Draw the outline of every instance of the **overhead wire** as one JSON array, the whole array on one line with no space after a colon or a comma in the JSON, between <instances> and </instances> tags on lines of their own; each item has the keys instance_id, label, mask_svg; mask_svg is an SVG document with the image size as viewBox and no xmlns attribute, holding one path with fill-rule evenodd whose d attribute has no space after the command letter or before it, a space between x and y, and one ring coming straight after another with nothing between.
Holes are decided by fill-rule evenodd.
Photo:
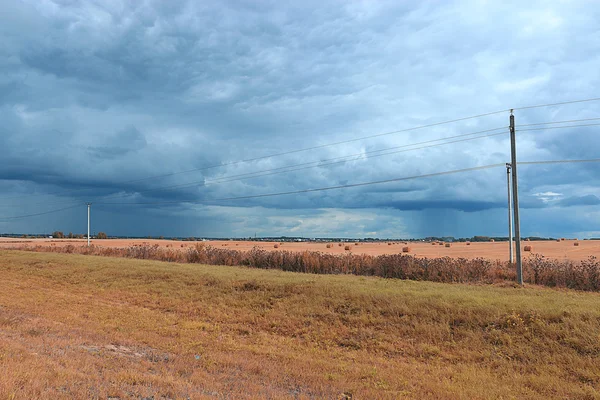
<instances>
[{"instance_id":1,"label":"overhead wire","mask_svg":"<svg viewBox=\"0 0 600 400\"><path fill-rule=\"evenodd\" d=\"M76 205L74 205L67 207L37 213L21 215L17 216L5 217L0 217L0 221L2 221L20 219L49 214L55 213L75 208L80 206L84 204L83 203L79 203Z\"/></svg>"},{"instance_id":2,"label":"overhead wire","mask_svg":"<svg viewBox=\"0 0 600 400\"><path fill-rule=\"evenodd\" d=\"M559 126L553 126L536 128L516 129L517 132L538 131L556 129L566 129L570 128L583 127L600 126L600 122L595 124L581 124L577 125Z\"/></svg>"},{"instance_id":3,"label":"overhead wire","mask_svg":"<svg viewBox=\"0 0 600 400\"><path fill-rule=\"evenodd\" d=\"M226 176L208 181L204 180L141 190L133 192L136 194L140 194L195 186L199 187L235 181L304 170L314 168L323 167L371 158L406 152L473 140L501 135L509 132L501 132L473 137L467 137L470 136L507 129L507 127L500 127L498 128L490 129L425 141L364 152L322 160L309 162L235 175ZM128 195L127 193L117 193L110 195L87 200L94 201L99 198L104 200L116 197L124 197ZM28 203L29 205L38 204L49 204L45 202L43 203ZM466 139L448 141L449 139L462 138ZM5 206L8 204L0 204L0 206Z\"/></svg>"},{"instance_id":4,"label":"overhead wire","mask_svg":"<svg viewBox=\"0 0 600 400\"><path fill-rule=\"evenodd\" d=\"M437 126L503 113L512 110L521 110L545 107L571 104L596 101L600 101L600 97L596 98L592 98L560 102L517 107L512 109L500 110L449 120L398 130L351 139L320 145L257 157L209 166L147 177L120 182L119 184L123 184L134 183L152 179L157 179L165 177L217 168L281 156L333 146L382 136L411 131ZM95 188L82 188L64 192L64 191L50 193L45 195L57 195L73 193L86 190L91 190ZM30 197L30 195L20 195L22 196L2 197L0 199L8 199Z\"/></svg>"},{"instance_id":5,"label":"overhead wire","mask_svg":"<svg viewBox=\"0 0 600 400\"><path fill-rule=\"evenodd\" d=\"M375 138L401 133L413 131L474 119L506 112L510 110L498 110L490 112L449 120L407 128L376 134L369 135L351 139L293 150L257 157L245 159L181 171L157 175L119 182L118 184L126 184L167 177L194 172L198 172L218 168L256 161L313 150ZM53 192L52 195L63 193L72 193L74 192L94 189L92 188L82 188L73 190L66 192ZM26 195L21 196L5 197L0 197L0 199L10 199L14 198L29 197Z\"/></svg>"},{"instance_id":6,"label":"overhead wire","mask_svg":"<svg viewBox=\"0 0 600 400\"><path fill-rule=\"evenodd\" d=\"M537 108L548 107L552 106L563 105L579 103L587 102L600 101L600 97L595 97L597 98L592 98L576 100L562 102L543 104L526 106L518 107L513 108L513 110L521 110Z\"/></svg>"},{"instance_id":7,"label":"overhead wire","mask_svg":"<svg viewBox=\"0 0 600 400\"><path fill-rule=\"evenodd\" d=\"M521 127L545 125L559 124L566 123L580 122L589 121L593 121L600 120L600 118L588 118L584 119L580 119L568 120L558 121L544 122L538 123L524 124L520 124L517 126Z\"/></svg>"},{"instance_id":8,"label":"overhead wire","mask_svg":"<svg viewBox=\"0 0 600 400\"><path fill-rule=\"evenodd\" d=\"M97 205L148 205L187 204L199 204L209 202L237 200L259 198L324 191L381 184L439 176L494 168L497 167L504 167L507 163L498 163L481 166L460 169L405 177L374 181L340 185L319 188L303 189L294 191L280 192L254 195L220 198L207 200L202 202L196 201L185 201L180 200L174 201L150 202L98 202ZM575 159L573 160L551 160L518 162L519 165L549 164L566 163L577 163L600 162L600 159ZM20 219L25 218L55 213L85 205L85 203L78 203L78 204L63 208L38 213L7 217L1 217L0 221Z\"/></svg>"},{"instance_id":9,"label":"overhead wire","mask_svg":"<svg viewBox=\"0 0 600 400\"><path fill-rule=\"evenodd\" d=\"M446 175L492 168L496 167L505 166L505 163L492 164L481 166L448 171L417 175L406 177L396 178L374 181L340 185L326 187L306 189L292 191L253 195L243 196L212 199L203 202L209 202L246 199L270 197L276 196L324 191L347 188L357 187L380 184L423 178ZM195 204L200 202L192 201L165 201L163 202L129 202L125 203L103 202L96 203L103 205L148 205L171 204L178 204L182 203Z\"/></svg>"}]
</instances>

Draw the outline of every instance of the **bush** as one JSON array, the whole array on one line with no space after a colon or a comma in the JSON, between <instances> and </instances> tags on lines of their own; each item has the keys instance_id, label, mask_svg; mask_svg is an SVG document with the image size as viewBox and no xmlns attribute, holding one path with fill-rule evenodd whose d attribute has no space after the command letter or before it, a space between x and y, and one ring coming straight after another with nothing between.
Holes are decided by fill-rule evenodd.
<instances>
[{"instance_id":1,"label":"bush","mask_svg":"<svg viewBox=\"0 0 600 400\"><path fill-rule=\"evenodd\" d=\"M97 235L97 239L107 239L107 234L103 232L99 232Z\"/></svg>"}]
</instances>

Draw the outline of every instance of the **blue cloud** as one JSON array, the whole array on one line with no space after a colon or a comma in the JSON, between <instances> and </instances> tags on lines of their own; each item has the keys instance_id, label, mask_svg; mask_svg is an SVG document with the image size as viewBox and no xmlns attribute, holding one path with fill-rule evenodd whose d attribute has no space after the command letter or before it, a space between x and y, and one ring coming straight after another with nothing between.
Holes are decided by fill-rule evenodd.
<instances>
[{"instance_id":1,"label":"blue cloud","mask_svg":"<svg viewBox=\"0 0 600 400\"><path fill-rule=\"evenodd\" d=\"M22 2L0 5L0 59L0 164L0 215L18 215L69 202L175 202L175 206L138 206L133 213L128 206L104 205L102 221L110 233L159 233L247 235L260 223L263 233L292 231L350 236L372 234L469 234L502 232L506 193L503 168L352 189L231 201L219 199L397 178L510 161L508 136L492 137L376 157L367 156L337 164L236 180L241 175L426 141L508 125L507 113L418 130L321 147L326 144L522 105L550 103L565 99L598 97L600 40L596 34L600 7L583 1L564 4L538 1L515 8L509 4L483 4L477 1L444 3L350 2L286 4L231 1L209 4L181 0L173 2ZM597 164L522 166L519 177L524 223L552 232L591 232L600 217L591 209L599 186ZM526 132L524 125L518 133L518 158L528 161L595 157L600 149L592 127ZM582 103L574 105L515 111L517 124L599 117L600 103ZM54 230L60 218L44 217L0 223L0 231ZM549 191L568 195L549 203L535 195ZM235 162L280 153L286 155L241 163ZM390 215L407 223L390 228ZM560 211L565 206L577 211L574 215ZM304 214L304 223L292 218ZM287 152L308 147L307 152Z\"/></svg>"}]
</instances>

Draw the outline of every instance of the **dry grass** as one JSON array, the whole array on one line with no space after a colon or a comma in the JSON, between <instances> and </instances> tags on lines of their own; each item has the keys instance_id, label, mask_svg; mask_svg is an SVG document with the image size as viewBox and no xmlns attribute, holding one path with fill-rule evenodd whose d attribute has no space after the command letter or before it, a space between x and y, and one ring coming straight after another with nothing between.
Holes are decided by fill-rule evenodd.
<instances>
[{"instance_id":1,"label":"dry grass","mask_svg":"<svg viewBox=\"0 0 600 400\"><path fill-rule=\"evenodd\" d=\"M243 251L212 247L201 242L191 247L181 250L152 246L135 246L127 248L109 248L94 246L21 246L17 249L42 252L73 253L175 262L200 263L200 264L249 266L262 269L281 269L287 271L323 274L348 274L440 282L497 283L503 281L514 281L516 275L514 265L506 261L492 260L481 258L470 259L458 257L425 258L399 253L375 256L350 252L351 246L347 245L346 252L337 255L313 251L300 252L276 250L267 250L256 247L249 251ZM525 282L557 287L562 287L590 291L600 291L600 263L593 255L587 259L579 261L549 259L539 254L532 254L524 259L523 268Z\"/></svg>"},{"instance_id":2,"label":"dry grass","mask_svg":"<svg viewBox=\"0 0 600 400\"><path fill-rule=\"evenodd\" d=\"M527 287L456 285L390 280L368 277L311 275L242 268L61 254L0 251L0 398L46 399L77 398L216 398L337 399L344 393L358 399L438 399L557 398L600 399L600 311L598 294Z\"/></svg>"}]
</instances>

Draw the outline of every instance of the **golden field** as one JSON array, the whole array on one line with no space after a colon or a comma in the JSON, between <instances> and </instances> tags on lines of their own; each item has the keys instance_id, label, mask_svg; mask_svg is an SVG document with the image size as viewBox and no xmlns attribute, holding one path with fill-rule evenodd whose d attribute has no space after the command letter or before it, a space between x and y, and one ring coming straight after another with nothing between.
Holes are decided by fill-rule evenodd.
<instances>
[{"instance_id":1,"label":"golden field","mask_svg":"<svg viewBox=\"0 0 600 400\"><path fill-rule=\"evenodd\" d=\"M406 246L410 247L408 254L423 257L435 258L448 256L454 258L483 258L493 260L508 261L508 242L473 242L469 245L460 242L452 243L451 248L424 242L389 242L379 242L375 243L363 242L349 242L339 246L339 242L331 242L329 249L326 242L266 242L235 240L227 241L206 241L202 243L216 247L224 247L235 250L247 251L255 247L268 250L273 250L277 244L280 250L299 252L310 251L316 251L333 254L341 254L346 253L345 246L349 244L351 253L372 255L395 254L402 252L402 248ZM586 259L590 256L600 257L600 241L568 239L560 242L552 241L540 241L522 242L522 248L526 245L532 246L532 252L523 252L524 257L532 253L540 254L550 259L580 261ZM197 242L153 239L109 239L99 240L95 239L90 242L96 246L120 248L135 246L154 246L178 248L190 248L195 246ZM12 247L16 245L43 246L65 246L71 244L77 246L87 243L85 239L22 239L0 238L0 249ZM576 241L579 246L573 246Z\"/></svg>"},{"instance_id":2,"label":"golden field","mask_svg":"<svg viewBox=\"0 0 600 400\"><path fill-rule=\"evenodd\" d=\"M600 399L600 294L535 287L516 288L506 283L495 285L469 285L406 281L346 275L316 275L237 267L211 266L104 257L0 250L0 399L141 398L283 398L297 399L328 398L379 399L416 398L447 399L549 398Z\"/></svg>"}]
</instances>

